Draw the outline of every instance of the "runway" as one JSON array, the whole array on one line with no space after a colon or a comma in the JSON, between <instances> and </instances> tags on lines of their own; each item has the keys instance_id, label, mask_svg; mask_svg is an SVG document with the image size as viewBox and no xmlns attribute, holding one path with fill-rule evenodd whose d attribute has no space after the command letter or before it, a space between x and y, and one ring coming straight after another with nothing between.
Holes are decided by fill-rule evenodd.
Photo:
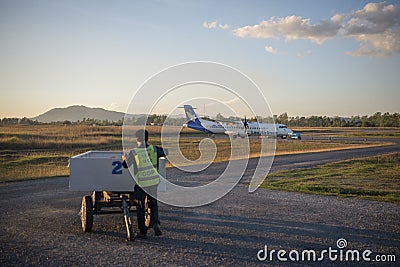
<instances>
[{"instance_id":1,"label":"runway","mask_svg":"<svg viewBox=\"0 0 400 267\"><path fill-rule=\"evenodd\" d=\"M122 214L95 215L93 233L82 233L78 213L83 192L68 192L68 177L57 178L0 184L0 245L0 266L10 266L33 265L37 266L82 265L108 266L113 265L189 266L198 265L234 265L253 266L270 264L268 260L261 262L256 254L267 246L269 250L300 251L315 250L319 256L321 251L331 248L338 250L337 240L343 238L347 241L346 249L363 251L368 250L372 251L370 258L380 255L395 255L397 262L384 263L384 266L398 266L400 258L400 206L396 204L337 197L300 194L259 189L254 193L249 193L244 183L237 185L231 192L221 199L211 204L196 208L179 208L161 204L159 208L163 232L162 237L155 237L151 231L148 240L137 240L128 244L125 240L125 233ZM311 167L324 163L357 157L362 157L399 151L399 140L394 140L396 145L340 151L279 156L275 158L272 171ZM320 265L331 266L351 264L331 260L326 257L321 262L305 261L290 261L285 264L299 266ZM224 163L219 163L204 173L203 179L213 179L213 173L224 167ZM168 169L167 175L181 181L186 179L185 174L175 169ZM250 160L244 179L246 180L256 164L256 160ZM286 265L273 256L272 265ZM365 261L351 262L352 265L364 265ZM377 261L368 263L373 266L383 265Z\"/></svg>"},{"instance_id":2,"label":"runway","mask_svg":"<svg viewBox=\"0 0 400 267\"><path fill-rule=\"evenodd\" d=\"M325 164L349 159L366 157L400 151L400 140L396 139L372 139L368 141L375 142L392 143L389 145L375 147L352 149L340 150L324 152L317 152L283 155L275 156L270 171L271 173L277 171L290 170L302 168L309 168ZM198 186L206 184L218 178L227 166L227 162L212 163L208 168L203 171L194 173L188 173L175 168L169 169L168 175L170 180L173 182L183 186ZM246 170L240 183L248 183L250 180L258 163L258 158L252 158L248 161ZM347 138L346 141L360 141L357 139Z\"/></svg>"}]
</instances>

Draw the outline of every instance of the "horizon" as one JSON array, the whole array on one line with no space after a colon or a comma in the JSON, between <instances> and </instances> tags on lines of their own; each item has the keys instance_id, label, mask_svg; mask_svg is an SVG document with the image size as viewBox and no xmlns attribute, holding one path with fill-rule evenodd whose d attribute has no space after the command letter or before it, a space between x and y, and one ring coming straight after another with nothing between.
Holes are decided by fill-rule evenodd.
<instances>
[{"instance_id":1,"label":"horizon","mask_svg":"<svg viewBox=\"0 0 400 267\"><path fill-rule=\"evenodd\" d=\"M284 113L288 113L287 114L289 118L303 117L307 118L312 116L321 117L336 118L334 117L345 118L350 118L359 116L360 117L367 116L369 117L379 112L383 114L387 113L392 114L396 113L399 114L399 112L377 111L371 114L356 114L348 116L332 115L323 115L319 114L305 115L293 115L286 112L285 112L277 114L273 114L274 116L278 116ZM54 109L64 109L77 106L93 109L103 109L107 111L123 113L126 114L124 111L121 111L109 109L102 107L95 106L95 107L88 106L80 104L74 104L76 105L72 105L63 107L54 107L44 112L34 116L10 117L0 116L0 119L11 118L16 118L21 119L23 118L32 119L39 116L44 114ZM214 118L220 113L223 117L227 118L231 116L235 116L233 114L229 115L228 115L218 112L214 114L200 114L196 112L199 117L205 117ZM178 113L175 112L171 115L176 116L181 115L182 117L186 117L185 116L184 112ZM162 115L167 115L169 114L161 113L153 113L151 114ZM243 118L248 116L241 116ZM143 113L136 113L139 114L145 114Z\"/></svg>"},{"instance_id":2,"label":"horizon","mask_svg":"<svg viewBox=\"0 0 400 267\"><path fill-rule=\"evenodd\" d=\"M253 81L265 96L273 114L286 113L290 116L335 116L344 117L372 115L378 112L400 113L400 74L400 3L395 0L373 2L362 0L351 1L343 0L325 2L303 1L296 6L287 1L261 1L232 3L208 1L150 1L142 2L76 1L57 1L45 0L38 2L5 0L0 3L1 32L0 39L0 91L0 117L14 118L35 117L55 107L66 107L78 104L90 107L98 107L125 113L134 94L150 77L171 66L186 62L200 61L219 62L241 71ZM216 114L224 109L216 106L208 106L205 113ZM169 114L167 105L163 105L157 112ZM175 107L181 103L171 103L172 99L167 104ZM202 104L198 107L202 116Z\"/></svg>"}]
</instances>

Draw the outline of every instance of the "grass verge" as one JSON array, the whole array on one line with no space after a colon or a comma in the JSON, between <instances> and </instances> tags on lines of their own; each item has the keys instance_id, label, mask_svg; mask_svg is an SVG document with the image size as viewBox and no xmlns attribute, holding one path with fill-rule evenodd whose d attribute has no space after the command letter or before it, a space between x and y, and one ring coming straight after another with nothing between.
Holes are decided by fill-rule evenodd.
<instances>
[{"instance_id":1,"label":"grass verge","mask_svg":"<svg viewBox=\"0 0 400 267\"><path fill-rule=\"evenodd\" d=\"M371 157L348 160L324 165L315 168L276 172L268 175L261 187L268 189L296 192L325 195L333 195L343 197L354 197L364 199L400 203L400 153L391 153L387 154Z\"/></svg>"}]
</instances>

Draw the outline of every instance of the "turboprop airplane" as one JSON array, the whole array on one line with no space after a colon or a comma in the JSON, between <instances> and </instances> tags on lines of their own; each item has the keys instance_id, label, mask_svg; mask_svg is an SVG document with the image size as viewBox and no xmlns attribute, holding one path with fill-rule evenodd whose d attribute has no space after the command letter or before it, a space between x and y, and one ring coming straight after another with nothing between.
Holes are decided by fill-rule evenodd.
<instances>
[{"instance_id":1,"label":"turboprop airplane","mask_svg":"<svg viewBox=\"0 0 400 267\"><path fill-rule=\"evenodd\" d=\"M283 124L260 123L256 122L248 122L246 117L244 121L232 121L226 122L211 120L203 119L198 117L191 105L184 105L183 107L185 111L187 122L184 126L196 130L206 133L211 134L226 134L235 137L241 137L243 138L247 135L255 135L273 137L279 137L284 139L290 136L294 135L294 132L285 125Z\"/></svg>"}]
</instances>

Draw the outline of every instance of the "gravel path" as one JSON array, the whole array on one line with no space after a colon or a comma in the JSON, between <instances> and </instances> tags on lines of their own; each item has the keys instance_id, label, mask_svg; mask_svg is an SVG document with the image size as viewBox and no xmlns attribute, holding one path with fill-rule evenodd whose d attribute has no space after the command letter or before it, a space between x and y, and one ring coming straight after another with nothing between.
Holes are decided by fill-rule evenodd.
<instances>
[{"instance_id":1,"label":"gravel path","mask_svg":"<svg viewBox=\"0 0 400 267\"><path fill-rule=\"evenodd\" d=\"M241 265L250 266L270 264L270 262L260 262L257 258L257 253L267 245L269 250L296 250L300 251L313 249L318 253L330 247L337 249L336 242L340 237L347 240L347 249L369 250L373 252L369 257L374 258L376 254L392 254L396 256L398 267L400 260L400 205L380 202L272 191L260 189L250 195L243 183L236 186L228 195L209 205L197 208L179 208L160 204L160 217L162 224L163 236L156 238L151 230L148 240L125 241L125 231L122 214L110 214L95 216L92 233L82 233L80 225L80 219L78 215L82 193L68 191L68 177L0 184L0 245L0 266L38 265L43 266L82 265L92 266L133 265L146 266ZM304 155L278 157L274 164L274 169L286 169L310 161L333 156L326 153L314 153L314 159ZM390 152L396 145L384 151L352 150L367 155L377 153ZM350 263L331 262L326 256L323 265L346 265ZM311 261L288 262L301 267L311 265ZM180 172L174 169L168 169L168 176L179 177ZM396 266L396 262L381 264L372 261L371 265L384 266ZM274 255L273 265L284 265ZM366 262L355 262L360 266ZM334 160L339 160L336 153Z\"/></svg>"}]
</instances>

